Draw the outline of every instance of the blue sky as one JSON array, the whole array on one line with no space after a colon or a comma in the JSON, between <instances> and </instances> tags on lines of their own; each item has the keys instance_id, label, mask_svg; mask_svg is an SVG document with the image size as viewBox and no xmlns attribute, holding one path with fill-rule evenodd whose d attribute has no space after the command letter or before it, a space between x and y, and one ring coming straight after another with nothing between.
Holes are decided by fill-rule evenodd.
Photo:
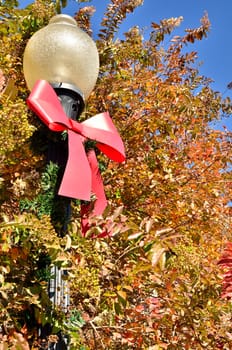
<instances>
[{"instance_id":1,"label":"blue sky","mask_svg":"<svg viewBox=\"0 0 232 350\"><path fill-rule=\"evenodd\" d=\"M198 51L199 62L202 62L200 72L214 80L212 87L221 92L225 92L228 83L232 81L232 37L231 33L232 13L232 0L222 0L220 2L213 0L165 0L161 1L151 0L144 0L144 4L138 8L133 14L129 15L127 19L123 24L120 35L132 26L137 25L141 27L149 27L151 22L158 22L164 18L176 17L183 16L183 20L182 24L175 34L183 33L186 28L192 28L200 26L200 20L205 11L208 13L211 24L211 30L207 38L198 43L191 44L189 49ZM109 0L92 0L89 4L95 6L97 10L93 18L94 22L94 31L98 31L100 21ZM75 0L69 0L69 6L62 11L71 15L77 11L78 5ZM225 94L232 95L232 91L227 91Z\"/></svg>"},{"instance_id":2,"label":"blue sky","mask_svg":"<svg viewBox=\"0 0 232 350\"><path fill-rule=\"evenodd\" d=\"M166 18L183 16L183 20L182 24L174 34L183 34L186 28L194 28L200 26L200 20L204 13L207 12L211 23L211 30L207 38L199 42L189 46L189 50L193 50L198 52L198 61L202 63L200 67L200 73L214 80L212 88L232 98L232 90L227 90L227 86L232 80L232 37L231 33L232 11L232 0L221 0L221 2L214 0L165 0L161 1L153 0L144 0L144 4L136 9L135 13L128 15L127 19L123 24L119 34L120 36L131 27L137 25L142 28L150 27L151 22L158 22L162 19ZM94 34L98 34L99 25L109 0L92 0L81 5L92 5L96 7L96 11L93 17L93 26ZM68 5L62 12L73 16L80 6L75 0L68 0ZM20 0L22 6L32 2L28 0Z\"/></svg>"}]
</instances>

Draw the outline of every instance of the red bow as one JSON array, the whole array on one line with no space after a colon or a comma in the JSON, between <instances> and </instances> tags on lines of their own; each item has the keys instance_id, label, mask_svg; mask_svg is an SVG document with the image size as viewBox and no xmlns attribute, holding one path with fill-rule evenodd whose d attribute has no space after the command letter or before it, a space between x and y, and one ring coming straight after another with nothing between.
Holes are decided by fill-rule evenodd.
<instances>
[{"instance_id":1,"label":"red bow","mask_svg":"<svg viewBox=\"0 0 232 350\"><path fill-rule=\"evenodd\" d=\"M68 118L64 111L60 102L55 92L49 83L44 80L38 80L35 85L27 101L29 107L52 131L59 132L66 130L68 133L68 148L69 152L66 166L62 181L58 193L63 196L89 201L92 192L96 195L96 199L93 211L95 215L101 215L107 204L101 177L100 178L96 156L93 149L86 155L83 143L86 139L95 140L97 148L111 159L118 162L123 162L125 159L124 145L107 111L97 115L81 123Z\"/></svg>"}]
</instances>

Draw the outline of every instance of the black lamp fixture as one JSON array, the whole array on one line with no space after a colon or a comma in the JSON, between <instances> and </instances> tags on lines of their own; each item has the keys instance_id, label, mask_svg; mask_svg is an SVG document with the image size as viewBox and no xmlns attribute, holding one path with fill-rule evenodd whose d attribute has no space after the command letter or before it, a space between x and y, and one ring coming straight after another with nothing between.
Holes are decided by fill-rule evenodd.
<instances>
[{"instance_id":1,"label":"black lamp fixture","mask_svg":"<svg viewBox=\"0 0 232 350\"><path fill-rule=\"evenodd\" d=\"M57 94L68 117L77 120L83 110L86 100L95 86L99 70L99 57L95 42L93 41L91 37L78 27L76 21L69 15L62 14L52 17L48 25L36 32L30 39L27 44L24 54L23 67L25 80L30 91L37 80L46 80L51 84Z\"/></svg>"}]
</instances>

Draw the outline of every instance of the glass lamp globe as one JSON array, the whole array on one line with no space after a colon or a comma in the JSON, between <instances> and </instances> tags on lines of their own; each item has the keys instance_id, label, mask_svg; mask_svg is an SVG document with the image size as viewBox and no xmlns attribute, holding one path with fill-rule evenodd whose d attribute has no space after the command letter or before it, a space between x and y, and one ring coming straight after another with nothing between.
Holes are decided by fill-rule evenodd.
<instances>
[{"instance_id":1,"label":"glass lamp globe","mask_svg":"<svg viewBox=\"0 0 232 350\"><path fill-rule=\"evenodd\" d=\"M62 83L72 86L78 91L84 101L86 100L93 89L98 76L99 66L99 58L97 49L93 40L85 32L78 28L75 20L71 17L67 15L61 14L53 17L47 26L37 31L29 40L25 49L23 61L23 67L25 80L30 91L37 80L42 79L56 86Z\"/></svg>"}]
</instances>

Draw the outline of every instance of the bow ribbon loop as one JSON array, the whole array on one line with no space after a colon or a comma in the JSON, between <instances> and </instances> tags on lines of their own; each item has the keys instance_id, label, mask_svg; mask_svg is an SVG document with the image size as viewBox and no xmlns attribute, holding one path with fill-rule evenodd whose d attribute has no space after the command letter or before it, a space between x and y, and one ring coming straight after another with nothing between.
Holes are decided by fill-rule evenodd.
<instances>
[{"instance_id":1,"label":"bow ribbon loop","mask_svg":"<svg viewBox=\"0 0 232 350\"><path fill-rule=\"evenodd\" d=\"M101 113L81 123L71 119L66 115L58 98L55 92L49 83L44 80L38 80L35 85L27 101L29 107L41 120L50 130L57 132L68 131L68 148L69 152L66 166L62 181L59 190L59 194L63 196L85 200L90 200L91 192L95 193L97 197L94 208L94 214L99 215L103 212L107 203L101 178L99 173L96 156L93 150L86 155L83 143L86 139L94 140L99 150L100 150L111 159L118 162L123 162L125 158L124 146L120 136L111 119L108 112Z\"/></svg>"}]
</instances>

